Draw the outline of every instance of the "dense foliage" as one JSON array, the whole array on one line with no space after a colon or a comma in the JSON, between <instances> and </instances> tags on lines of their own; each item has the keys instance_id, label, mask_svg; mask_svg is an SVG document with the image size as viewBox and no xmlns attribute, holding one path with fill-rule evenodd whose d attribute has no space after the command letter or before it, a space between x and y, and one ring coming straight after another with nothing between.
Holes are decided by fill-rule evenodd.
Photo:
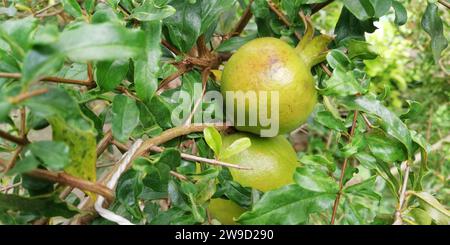
<instances>
[{"instance_id":1,"label":"dense foliage","mask_svg":"<svg viewBox=\"0 0 450 245\"><path fill-rule=\"evenodd\" d=\"M243 224L439 224L450 224L449 198L450 150L450 130L448 25L450 21L449 1L387 0L130 0L1 0L0 18L0 224L110 224L113 216L122 218L116 223L153 224L219 224L208 212L209 200L218 198L229 199L245 211L236 222ZM233 180L229 169L238 166L221 161L248 148L251 144L247 137L236 141L227 147L222 146L222 132L235 129L216 124L190 125L193 114L208 111L215 105L202 98L202 92L219 91L223 65L240 46L258 37L277 37L294 47L305 35L305 25L311 18L316 34L327 33L334 36L325 61L312 69L320 100L306 124L286 136L297 150L298 166L290 184L266 192L243 186ZM185 125L175 125L170 114L182 102L178 99L179 91L192 95L192 113ZM93 205L104 199L108 214ZM126 164L128 168L114 184L113 180Z\"/></svg>"}]
</instances>

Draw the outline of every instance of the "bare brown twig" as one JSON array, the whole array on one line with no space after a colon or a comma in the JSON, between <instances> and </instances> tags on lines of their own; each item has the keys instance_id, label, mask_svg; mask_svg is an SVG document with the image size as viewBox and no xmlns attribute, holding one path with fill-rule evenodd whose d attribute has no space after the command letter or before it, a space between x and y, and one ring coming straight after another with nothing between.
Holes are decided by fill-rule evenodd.
<instances>
[{"instance_id":1,"label":"bare brown twig","mask_svg":"<svg viewBox=\"0 0 450 245\"><path fill-rule=\"evenodd\" d=\"M250 0L249 3L244 11L243 15L241 17L236 26L230 34L227 35L230 37L232 37L239 36L245 28L249 22L253 15L251 11L251 6L253 2L253 0Z\"/></svg>"},{"instance_id":2,"label":"bare brown twig","mask_svg":"<svg viewBox=\"0 0 450 245\"><path fill-rule=\"evenodd\" d=\"M311 14L313 14L319 11L323 8L325 7L334 1L335 0L329 0L323 3L314 4L311 9Z\"/></svg>"},{"instance_id":3,"label":"bare brown twig","mask_svg":"<svg viewBox=\"0 0 450 245\"><path fill-rule=\"evenodd\" d=\"M24 145L29 143L29 141L25 138L18 137L10 134L4 131L0 130L0 138L2 138L17 144L20 145Z\"/></svg>"},{"instance_id":4,"label":"bare brown twig","mask_svg":"<svg viewBox=\"0 0 450 245\"><path fill-rule=\"evenodd\" d=\"M346 169L348 161L348 158L345 158L342 167L339 182L339 191L337 194L333 207L332 215L330 224L331 222L332 226L335 222L336 214L339 204L342 193L343 187L344 182L343 184ZM358 111L354 111L353 119L351 128L350 133L349 142L353 136L355 131L358 113Z\"/></svg>"},{"instance_id":5,"label":"bare brown twig","mask_svg":"<svg viewBox=\"0 0 450 245\"><path fill-rule=\"evenodd\" d=\"M438 2L447 8L450 9L450 3L446 0L438 0Z\"/></svg>"},{"instance_id":6,"label":"bare brown twig","mask_svg":"<svg viewBox=\"0 0 450 245\"><path fill-rule=\"evenodd\" d=\"M62 184L70 186L101 195L105 197L108 201L112 201L114 198L114 194L112 190L101 184L95 183L82 179L72 176L62 172L58 172L56 173L41 169L36 169L26 174L33 177L43 179Z\"/></svg>"},{"instance_id":7,"label":"bare brown twig","mask_svg":"<svg viewBox=\"0 0 450 245\"><path fill-rule=\"evenodd\" d=\"M95 83L89 82L91 81L81 80L69 79L57 77L43 77L38 80L42 81L46 81L50 82L59 83L73 84L85 86L90 87L88 88L95 87ZM21 74L19 73L8 73L0 72L0 77L5 78L10 78L19 79L21 78Z\"/></svg>"},{"instance_id":8,"label":"bare brown twig","mask_svg":"<svg viewBox=\"0 0 450 245\"><path fill-rule=\"evenodd\" d=\"M46 88L41 88L43 89L39 89L23 93L20 94L16 96L9 98L9 102L12 104L17 104L32 97L37 96L44 94L48 92L48 89Z\"/></svg>"}]
</instances>

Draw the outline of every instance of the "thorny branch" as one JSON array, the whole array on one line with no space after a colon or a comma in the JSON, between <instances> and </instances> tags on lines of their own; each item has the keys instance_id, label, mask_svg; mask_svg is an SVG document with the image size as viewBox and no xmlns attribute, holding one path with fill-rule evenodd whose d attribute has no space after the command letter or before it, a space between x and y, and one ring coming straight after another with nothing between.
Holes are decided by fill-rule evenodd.
<instances>
[{"instance_id":1,"label":"thorny branch","mask_svg":"<svg viewBox=\"0 0 450 245\"><path fill-rule=\"evenodd\" d=\"M345 158L342 167L339 182L339 190L336 197L333 207L332 215L330 224L335 224L335 220L337 209L339 205L340 199L342 194L344 178L346 169L347 168L348 158ZM358 113L358 111L354 111L353 119L351 128L350 133L349 141L351 141L355 131Z\"/></svg>"}]
</instances>

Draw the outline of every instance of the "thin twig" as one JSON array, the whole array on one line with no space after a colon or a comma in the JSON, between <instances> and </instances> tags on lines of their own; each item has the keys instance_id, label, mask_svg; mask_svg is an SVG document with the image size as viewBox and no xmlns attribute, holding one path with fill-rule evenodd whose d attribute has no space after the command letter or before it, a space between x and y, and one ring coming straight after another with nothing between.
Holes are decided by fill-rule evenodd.
<instances>
[{"instance_id":1,"label":"thin twig","mask_svg":"<svg viewBox=\"0 0 450 245\"><path fill-rule=\"evenodd\" d=\"M43 77L38 80L40 81L45 81L57 83L61 83L72 84L81 85L89 87L93 87L96 84L85 80L81 80L69 79L57 77ZM10 78L19 79L22 77L20 73L8 73L0 72L0 77L5 78Z\"/></svg>"},{"instance_id":2,"label":"thin twig","mask_svg":"<svg viewBox=\"0 0 450 245\"><path fill-rule=\"evenodd\" d=\"M163 88L171 82L181 76L192 69L189 67L185 65L181 65L177 68L179 69L174 73L168 76L168 77L161 81L156 92L158 94L160 94L161 93Z\"/></svg>"},{"instance_id":3,"label":"thin twig","mask_svg":"<svg viewBox=\"0 0 450 245\"><path fill-rule=\"evenodd\" d=\"M233 30L228 36L231 37L239 36L245 28L249 22L253 15L251 11L251 6L253 2L253 0L250 0L249 3L244 11L244 12L240 19Z\"/></svg>"},{"instance_id":4,"label":"thin twig","mask_svg":"<svg viewBox=\"0 0 450 245\"><path fill-rule=\"evenodd\" d=\"M114 198L114 192L105 186L101 184L95 183L76 177L67 174L62 172L51 172L46 170L40 169L36 169L26 174L37 178L43 179L62 184L74 187L82 190L92 192L104 196L108 201L112 201Z\"/></svg>"},{"instance_id":5,"label":"thin twig","mask_svg":"<svg viewBox=\"0 0 450 245\"><path fill-rule=\"evenodd\" d=\"M14 152L9 162L4 166L3 173L6 173L14 167L17 160L24 147L22 146L18 146Z\"/></svg>"},{"instance_id":6,"label":"thin twig","mask_svg":"<svg viewBox=\"0 0 450 245\"><path fill-rule=\"evenodd\" d=\"M205 68L202 72L201 76L202 82L202 93L200 97L201 98L198 98L194 105L194 107L185 122L185 125L187 125L191 124L192 119L199 106L202 104L203 98L206 91L207 80L208 80L210 73L210 68Z\"/></svg>"},{"instance_id":7,"label":"thin twig","mask_svg":"<svg viewBox=\"0 0 450 245\"><path fill-rule=\"evenodd\" d=\"M224 162L213 159L210 159L184 153L180 153L181 157L186 160L190 161L199 162L205 163L217 166L220 166L232 168L247 170L251 170L251 168L239 166L239 165ZM157 146L151 146L150 150L155 152L162 153L165 149Z\"/></svg>"},{"instance_id":8,"label":"thin twig","mask_svg":"<svg viewBox=\"0 0 450 245\"><path fill-rule=\"evenodd\" d=\"M332 73L324 63L321 63L320 65L323 71L330 77L332 76Z\"/></svg>"},{"instance_id":9,"label":"thin twig","mask_svg":"<svg viewBox=\"0 0 450 245\"><path fill-rule=\"evenodd\" d=\"M162 45L165 46L165 47L176 55L180 55L182 52L180 51L166 40L164 39L162 39L161 42Z\"/></svg>"},{"instance_id":10,"label":"thin twig","mask_svg":"<svg viewBox=\"0 0 450 245\"><path fill-rule=\"evenodd\" d=\"M2 138L17 144L20 145L25 145L29 143L28 139L15 136L8 133L4 131L0 130L0 138Z\"/></svg>"},{"instance_id":11,"label":"thin twig","mask_svg":"<svg viewBox=\"0 0 450 245\"><path fill-rule=\"evenodd\" d=\"M396 209L395 214L395 220L393 224L394 225L400 225L404 222L402 222L401 212L405 199L407 186L410 169L408 162L406 162L405 172L404 173L404 177L403 181L399 198L399 202Z\"/></svg>"},{"instance_id":12,"label":"thin twig","mask_svg":"<svg viewBox=\"0 0 450 245\"><path fill-rule=\"evenodd\" d=\"M205 37L203 33L197 40L197 45L198 57L203 57L208 54L209 51L207 47L206 48Z\"/></svg>"},{"instance_id":13,"label":"thin twig","mask_svg":"<svg viewBox=\"0 0 450 245\"><path fill-rule=\"evenodd\" d=\"M170 171L170 174L175 177L179 179L184 181L188 181L188 178L185 176L181 174L174 171Z\"/></svg>"},{"instance_id":14,"label":"thin twig","mask_svg":"<svg viewBox=\"0 0 450 245\"><path fill-rule=\"evenodd\" d=\"M278 17L283 23L285 25L290 28L292 25L285 15L283 13L281 10L279 10L275 3L272 0L268 0L269 7ZM294 31L294 35L300 40L302 37L302 35L296 31Z\"/></svg>"},{"instance_id":15,"label":"thin twig","mask_svg":"<svg viewBox=\"0 0 450 245\"><path fill-rule=\"evenodd\" d=\"M20 136L22 139L26 139L27 130L26 129L26 109L25 107L21 107L20 110Z\"/></svg>"},{"instance_id":16,"label":"thin twig","mask_svg":"<svg viewBox=\"0 0 450 245\"><path fill-rule=\"evenodd\" d=\"M342 167L339 182L339 191L337 194L333 207L332 215L330 224L331 222L332 226L335 222L336 213L337 211L342 193L343 187L344 182L343 184L346 169L348 161L348 158L345 158ZM354 111L353 119L351 128L350 133L349 142L353 136L355 131L358 113L358 111Z\"/></svg>"},{"instance_id":17,"label":"thin twig","mask_svg":"<svg viewBox=\"0 0 450 245\"><path fill-rule=\"evenodd\" d=\"M450 3L446 0L438 0L438 2L447 8L450 9Z\"/></svg>"},{"instance_id":18,"label":"thin twig","mask_svg":"<svg viewBox=\"0 0 450 245\"><path fill-rule=\"evenodd\" d=\"M12 104L17 104L32 97L41 95L47 93L49 90L46 88L41 88L43 89L39 89L22 93L16 96L9 98L9 102Z\"/></svg>"},{"instance_id":19,"label":"thin twig","mask_svg":"<svg viewBox=\"0 0 450 245\"><path fill-rule=\"evenodd\" d=\"M0 188L0 192L5 192L5 193L11 189L15 188L16 187L21 185L22 183L23 182L20 182L7 186Z\"/></svg>"},{"instance_id":20,"label":"thin twig","mask_svg":"<svg viewBox=\"0 0 450 245\"><path fill-rule=\"evenodd\" d=\"M369 120L368 120L367 116L363 113L361 113L361 115L365 123L369 130L373 128L373 126Z\"/></svg>"},{"instance_id":21,"label":"thin twig","mask_svg":"<svg viewBox=\"0 0 450 245\"><path fill-rule=\"evenodd\" d=\"M104 136L100 141L97 146L96 152L98 157L104 152L110 143L112 139L112 131L110 130L108 130L105 134Z\"/></svg>"},{"instance_id":22,"label":"thin twig","mask_svg":"<svg viewBox=\"0 0 450 245\"><path fill-rule=\"evenodd\" d=\"M48 7L44 7L44 8L39 10L35 12L34 13L35 16L40 14L51 8L58 6L58 5L62 3L58 1L58 2L55 3L47 6Z\"/></svg>"}]
</instances>

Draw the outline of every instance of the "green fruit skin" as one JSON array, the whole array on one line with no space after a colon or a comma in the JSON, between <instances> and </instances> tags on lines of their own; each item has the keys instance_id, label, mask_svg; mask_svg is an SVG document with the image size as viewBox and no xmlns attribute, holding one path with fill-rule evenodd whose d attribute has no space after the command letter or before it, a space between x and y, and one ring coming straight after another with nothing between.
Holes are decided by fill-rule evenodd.
<instances>
[{"instance_id":1,"label":"green fruit skin","mask_svg":"<svg viewBox=\"0 0 450 245\"><path fill-rule=\"evenodd\" d=\"M287 133L293 130L306 121L317 102L317 92L315 88L315 83L310 71L310 67L305 64L293 47L278 39L269 37L255 39L242 46L230 59L226 64L223 71L221 86L221 92L226 100L226 91L254 91L258 94L259 91L275 91L279 92L279 134ZM248 125L235 127L239 130L259 134L262 127L258 123L257 127ZM246 103L246 118L248 118L249 109ZM236 117L236 101L234 101L235 109L235 115L226 115ZM270 112L270 99L266 109Z\"/></svg>"},{"instance_id":2,"label":"green fruit skin","mask_svg":"<svg viewBox=\"0 0 450 245\"><path fill-rule=\"evenodd\" d=\"M220 198L210 199L210 205L209 203L208 209L212 217L213 218L218 220L221 224L226 225L236 225L235 219L238 219L241 214L245 212L245 209L241 207L232 201Z\"/></svg>"},{"instance_id":3,"label":"green fruit skin","mask_svg":"<svg viewBox=\"0 0 450 245\"><path fill-rule=\"evenodd\" d=\"M293 183L293 175L296 168L300 166L297 160L297 155L289 141L283 136L278 136L271 138L264 138L246 133L241 132L228 135L223 137L223 147L227 147L236 140L243 137L249 137L251 141L251 146L245 150L226 159L221 159L223 161L251 168L251 170L244 170L233 168L229 169L234 180L243 186L257 189L264 192L276 189L282 186Z\"/></svg>"}]
</instances>

